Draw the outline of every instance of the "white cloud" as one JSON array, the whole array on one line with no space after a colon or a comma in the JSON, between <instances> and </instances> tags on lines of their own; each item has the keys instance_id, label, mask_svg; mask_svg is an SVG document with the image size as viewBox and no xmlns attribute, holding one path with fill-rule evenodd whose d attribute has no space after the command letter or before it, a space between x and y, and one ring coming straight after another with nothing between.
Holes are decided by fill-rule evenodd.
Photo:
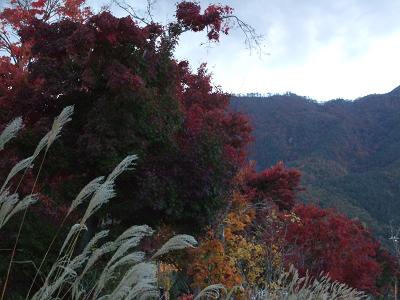
<instances>
[{"instance_id":1,"label":"white cloud","mask_svg":"<svg viewBox=\"0 0 400 300\"><path fill-rule=\"evenodd\" d=\"M243 1L229 1L241 17L256 27L260 33L266 33L267 51L271 54L260 59L255 55L251 56L242 47L241 38L236 32L235 36L222 39L221 44L210 50L199 48L194 36L184 38L177 53L178 57L191 57L192 64L196 65L201 61L207 61L212 68L215 82L230 92L264 92L281 93L289 91L308 96L321 101L336 98L353 99L371 93L385 93L400 84L398 73L400 69L400 30L397 26L400 1L365 1L361 0L343 1L292 0L252 1L241 2Z\"/></svg>"},{"instance_id":2,"label":"white cloud","mask_svg":"<svg viewBox=\"0 0 400 300\"><path fill-rule=\"evenodd\" d=\"M209 68L214 73L214 82L228 92L282 92L290 91L320 100L339 98L353 99L371 93L381 93L389 91L400 84L398 73L400 69L400 29L398 25L400 6L400 0L248 0L223 0L214 2L231 5L238 16L256 28L259 33L265 35L266 54L260 59L256 54L250 55L243 45L244 37L238 30L234 31L228 37L222 36L220 44L210 46L199 46L206 41L204 33L187 33L182 37L176 53L176 58L189 59L194 69L202 62L208 62ZM165 23L173 17L175 0L158 0L155 9L155 19ZM203 7L213 0L200 0ZM143 6L144 0L135 3L137 7ZM124 14L119 10L115 10L119 14Z\"/></svg>"}]
</instances>

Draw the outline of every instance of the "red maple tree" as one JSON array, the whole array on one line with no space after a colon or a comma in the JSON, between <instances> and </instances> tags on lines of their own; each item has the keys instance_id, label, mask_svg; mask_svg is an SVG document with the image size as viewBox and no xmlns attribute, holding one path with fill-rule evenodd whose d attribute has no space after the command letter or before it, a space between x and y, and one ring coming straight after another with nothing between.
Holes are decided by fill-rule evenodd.
<instances>
[{"instance_id":1,"label":"red maple tree","mask_svg":"<svg viewBox=\"0 0 400 300\"><path fill-rule=\"evenodd\" d=\"M377 260L377 254L380 247L379 243L372 237L370 232L359 222L348 218L332 209L325 209L312 205L298 204L293 211L301 219L297 222L288 223L286 239L288 253L287 262L295 265L303 275L307 271L314 275L324 272L334 280L347 283L349 285L358 289L370 292L376 292L376 281L381 273L381 268Z\"/></svg>"}]
</instances>

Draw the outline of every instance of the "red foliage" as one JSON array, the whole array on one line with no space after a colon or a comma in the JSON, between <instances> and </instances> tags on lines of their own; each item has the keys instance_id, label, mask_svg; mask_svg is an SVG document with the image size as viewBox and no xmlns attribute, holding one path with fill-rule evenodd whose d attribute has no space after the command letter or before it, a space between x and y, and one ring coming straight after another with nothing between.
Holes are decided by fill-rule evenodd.
<instances>
[{"instance_id":1,"label":"red foliage","mask_svg":"<svg viewBox=\"0 0 400 300\"><path fill-rule=\"evenodd\" d=\"M82 21L88 18L92 14L89 8L84 6L86 0L65 0L51 1L51 5L48 5L50 0L22 1L11 0L8 7L4 8L0 13L0 49L9 55L0 57L0 98L11 90L11 85L14 89L21 83L22 79L27 70L27 65L32 57L31 52L32 39L34 32L25 29L40 20L43 22L50 22L56 19L67 19L75 21ZM16 40L20 31L25 31L25 38L22 40Z\"/></svg>"},{"instance_id":2,"label":"red foliage","mask_svg":"<svg viewBox=\"0 0 400 300\"><path fill-rule=\"evenodd\" d=\"M111 64L107 69L108 80L107 85L111 90L121 89L125 89L127 86L136 89L140 87L144 84L143 80L138 75L132 74L131 70L123 65L117 62Z\"/></svg>"},{"instance_id":3,"label":"red foliage","mask_svg":"<svg viewBox=\"0 0 400 300\"><path fill-rule=\"evenodd\" d=\"M248 186L256 191L258 201L274 203L277 205L280 210L291 210L294 206L297 193L303 189L300 186L300 181L301 175L299 171L295 169L287 169L281 161L274 166L259 173L251 172L248 177Z\"/></svg>"},{"instance_id":4,"label":"red foliage","mask_svg":"<svg viewBox=\"0 0 400 300\"><path fill-rule=\"evenodd\" d=\"M382 250L379 244L372 236L369 230L363 227L360 222L352 220L341 214L331 209L325 209L311 205L296 204L297 193L302 190L300 186L300 173L294 169L287 169L281 162L271 168L258 173L251 164L241 170L236 180L245 198L256 205L254 222L252 229L260 232L264 243L277 247L282 253L286 266L293 264L303 275L307 272L314 276L318 276L321 272L325 272L333 279L358 289L377 294L388 289L389 278L395 274L396 264L387 251Z\"/></svg>"},{"instance_id":5,"label":"red foliage","mask_svg":"<svg viewBox=\"0 0 400 300\"><path fill-rule=\"evenodd\" d=\"M229 29L229 25L226 21L228 17L232 15L233 11L231 7L227 6L215 5L209 5L205 10L203 14L200 13L201 9L199 4L196 2L187 1L183 1L177 5L176 15L177 19L184 28L195 32L204 30L206 27L209 28L207 35L209 40L218 41L221 32L228 34Z\"/></svg>"},{"instance_id":6,"label":"red foliage","mask_svg":"<svg viewBox=\"0 0 400 300\"><path fill-rule=\"evenodd\" d=\"M332 279L345 283L358 289L370 292L375 292L376 281L381 272L381 268L377 261L377 252L379 248L379 243L374 240L369 231L362 226L358 221L351 220L339 213L331 209L324 209L311 205L300 204L295 207L294 212L300 219L300 221L289 223L287 229L286 241L288 249L287 263L293 263L303 274L307 271L316 276L322 271L329 274Z\"/></svg>"},{"instance_id":7,"label":"red foliage","mask_svg":"<svg viewBox=\"0 0 400 300\"><path fill-rule=\"evenodd\" d=\"M57 10L57 13L62 16L74 20L78 21L82 21L88 18L92 15L92 13L91 9L87 6L84 7L86 0L64 0L64 2L62 6L61 4ZM41 1L36 1L39 2L48 2L43 0Z\"/></svg>"},{"instance_id":8,"label":"red foliage","mask_svg":"<svg viewBox=\"0 0 400 300\"><path fill-rule=\"evenodd\" d=\"M188 68L186 63L181 63L179 73L182 77L179 96L185 116L185 125L186 129L181 139L183 148L190 147L192 140L205 134L211 137L218 136L223 146L224 156L230 159L233 164L240 165L244 162L245 156L245 148L251 140L251 126L246 116L240 113L236 113L228 111L229 99L229 95L221 93L218 89L213 89L211 83L210 76L207 72L205 64L202 64L196 73L191 73Z\"/></svg>"}]
</instances>

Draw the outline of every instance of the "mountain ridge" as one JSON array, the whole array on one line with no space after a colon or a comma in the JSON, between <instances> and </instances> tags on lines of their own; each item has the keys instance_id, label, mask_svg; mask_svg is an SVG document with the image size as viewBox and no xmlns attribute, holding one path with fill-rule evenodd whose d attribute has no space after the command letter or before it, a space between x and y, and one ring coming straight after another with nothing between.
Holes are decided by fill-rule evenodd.
<instances>
[{"instance_id":1,"label":"mountain ridge","mask_svg":"<svg viewBox=\"0 0 400 300\"><path fill-rule=\"evenodd\" d=\"M332 206L352 217L356 217L368 224L381 239L386 239L391 221L395 226L400 226L400 189L400 86L385 94L372 94L353 100L336 99L321 103L292 93L253 98L249 97L233 97L231 106L233 110L244 112L248 115L254 128L255 143L249 149L251 159L255 159L260 170L282 161L290 166L299 168L303 173L303 183L308 191L303 200L320 202L324 206Z\"/></svg>"}]
</instances>

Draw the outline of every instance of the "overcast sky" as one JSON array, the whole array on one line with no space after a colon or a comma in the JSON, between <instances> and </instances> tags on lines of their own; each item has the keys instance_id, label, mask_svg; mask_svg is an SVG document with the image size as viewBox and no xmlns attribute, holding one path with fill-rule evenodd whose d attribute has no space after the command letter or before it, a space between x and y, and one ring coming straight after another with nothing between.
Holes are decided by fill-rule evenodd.
<instances>
[{"instance_id":1,"label":"overcast sky","mask_svg":"<svg viewBox=\"0 0 400 300\"><path fill-rule=\"evenodd\" d=\"M228 36L222 36L220 44L200 45L205 42L205 35L187 33L182 37L176 53L176 58L189 59L193 68L197 68L200 63L207 62L214 79L214 83L221 86L224 91L236 93L258 92L263 93L283 93L289 91L321 101L337 98L353 99L372 93L385 93L400 85L400 0L220 0L219 3L227 4L235 9L235 14L255 28L264 38L263 46L264 53L261 57L255 52L251 53L245 48L243 35L238 28ZM154 8L156 19L165 23L174 13L174 0L158 0ZM200 3L204 6L211 2L201 0ZM132 3L140 8L140 0ZM115 14L122 14L120 10L114 9Z\"/></svg>"}]
</instances>

